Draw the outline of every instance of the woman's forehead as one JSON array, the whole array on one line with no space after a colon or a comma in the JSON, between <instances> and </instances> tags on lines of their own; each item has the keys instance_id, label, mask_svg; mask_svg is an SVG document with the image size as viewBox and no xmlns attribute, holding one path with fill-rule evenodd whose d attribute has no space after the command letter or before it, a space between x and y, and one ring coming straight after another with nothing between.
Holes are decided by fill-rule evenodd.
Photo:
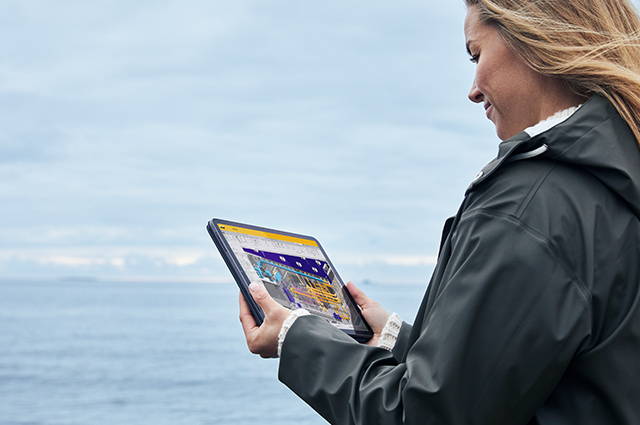
<instances>
[{"instance_id":1,"label":"woman's forehead","mask_svg":"<svg viewBox=\"0 0 640 425\"><path fill-rule=\"evenodd\" d=\"M467 13L464 24L464 31L466 42L467 47L473 42L481 38L486 31L490 29L487 25L481 23L479 17L479 9L475 6L471 6L467 9Z\"/></svg>"},{"instance_id":2,"label":"woman's forehead","mask_svg":"<svg viewBox=\"0 0 640 425\"><path fill-rule=\"evenodd\" d=\"M464 23L464 31L467 39L471 37L473 33L477 31L479 24L480 26L479 15L479 9L475 6L471 6L467 8L467 12Z\"/></svg>"}]
</instances>

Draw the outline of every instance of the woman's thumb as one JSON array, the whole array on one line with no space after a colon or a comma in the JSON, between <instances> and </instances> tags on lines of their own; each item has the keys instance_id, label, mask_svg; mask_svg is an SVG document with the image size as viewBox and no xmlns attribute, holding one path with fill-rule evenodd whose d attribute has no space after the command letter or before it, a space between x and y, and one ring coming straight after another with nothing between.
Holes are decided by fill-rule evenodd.
<instances>
[{"instance_id":1,"label":"woman's thumb","mask_svg":"<svg viewBox=\"0 0 640 425\"><path fill-rule=\"evenodd\" d=\"M363 291L356 287L356 285L351 282L347 282L347 288L357 305L362 306L372 301Z\"/></svg>"},{"instance_id":2,"label":"woman's thumb","mask_svg":"<svg viewBox=\"0 0 640 425\"><path fill-rule=\"evenodd\" d=\"M273 304L279 305L269 294L264 286L261 283L253 282L249 285L249 288L251 295L254 300L263 311L267 314L273 306Z\"/></svg>"}]
</instances>

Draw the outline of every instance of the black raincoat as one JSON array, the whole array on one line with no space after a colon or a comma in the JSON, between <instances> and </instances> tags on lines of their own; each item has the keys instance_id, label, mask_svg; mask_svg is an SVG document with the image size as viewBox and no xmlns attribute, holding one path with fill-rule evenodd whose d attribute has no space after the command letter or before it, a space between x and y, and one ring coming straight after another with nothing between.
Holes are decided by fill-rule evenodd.
<instances>
[{"instance_id":1,"label":"black raincoat","mask_svg":"<svg viewBox=\"0 0 640 425\"><path fill-rule=\"evenodd\" d=\"M279 378L332 424L519 424L640 425L640 151L629 128L607 99L595 95L566 121L533 138L523 132L500 144L499 154L470 186L458 214L447 222L436 268L413 326L404 323L393 352L359 344L321 319L310 315L298 318L285 338L279 366Z\"/></svg>"}]
</instances>

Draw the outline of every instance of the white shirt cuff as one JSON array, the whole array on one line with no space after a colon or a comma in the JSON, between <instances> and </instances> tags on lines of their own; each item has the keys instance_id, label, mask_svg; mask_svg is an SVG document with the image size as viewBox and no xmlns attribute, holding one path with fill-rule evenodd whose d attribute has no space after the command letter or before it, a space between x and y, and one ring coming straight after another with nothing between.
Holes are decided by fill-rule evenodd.
<instances>
[{"instance_id":1,"label":"white shirt cuff","mask_svg":"<svg viewBox=\"0 0 640 425\"><path fill-rule=\"evenodd\" d=\"M277 356L280 357L283 343L287 333L290 328L298 317L299 317L311 314L307 310L299 308L293 311L285 320L282 325L281 329L279 333L278 338Z\"/></svg>"},{"instance_id":2,"label":"white shirt cuff","mask_svg":"<svg viewBox=\"0 0 640 425\"><path fill-rule=\"evenodd\" d=\"M392 313L384 327L377 345L379 347L387 350L392 351L396 343L402 323L401 319L396 313Z\"/></svg>"}]
</instances>

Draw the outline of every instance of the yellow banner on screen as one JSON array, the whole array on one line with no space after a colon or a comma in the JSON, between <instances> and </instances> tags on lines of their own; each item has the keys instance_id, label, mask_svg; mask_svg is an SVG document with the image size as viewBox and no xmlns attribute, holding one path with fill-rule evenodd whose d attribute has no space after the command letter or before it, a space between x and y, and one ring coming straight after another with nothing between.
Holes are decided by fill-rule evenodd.
<instances>
[{"instance_id":1,"label":"yellow banner on screen","mask_svg":"<svg viewBox=\"0 0 640 425\"><path fill-rule=\"evenodd\" d=\"M228 225L217 223L218 227L222 230L254 236L278 240L288 242L302 244L317 247L317 243L313 240L289 236L275 233L267 232L235 226Z\"/></svg>"}]
</instances>

